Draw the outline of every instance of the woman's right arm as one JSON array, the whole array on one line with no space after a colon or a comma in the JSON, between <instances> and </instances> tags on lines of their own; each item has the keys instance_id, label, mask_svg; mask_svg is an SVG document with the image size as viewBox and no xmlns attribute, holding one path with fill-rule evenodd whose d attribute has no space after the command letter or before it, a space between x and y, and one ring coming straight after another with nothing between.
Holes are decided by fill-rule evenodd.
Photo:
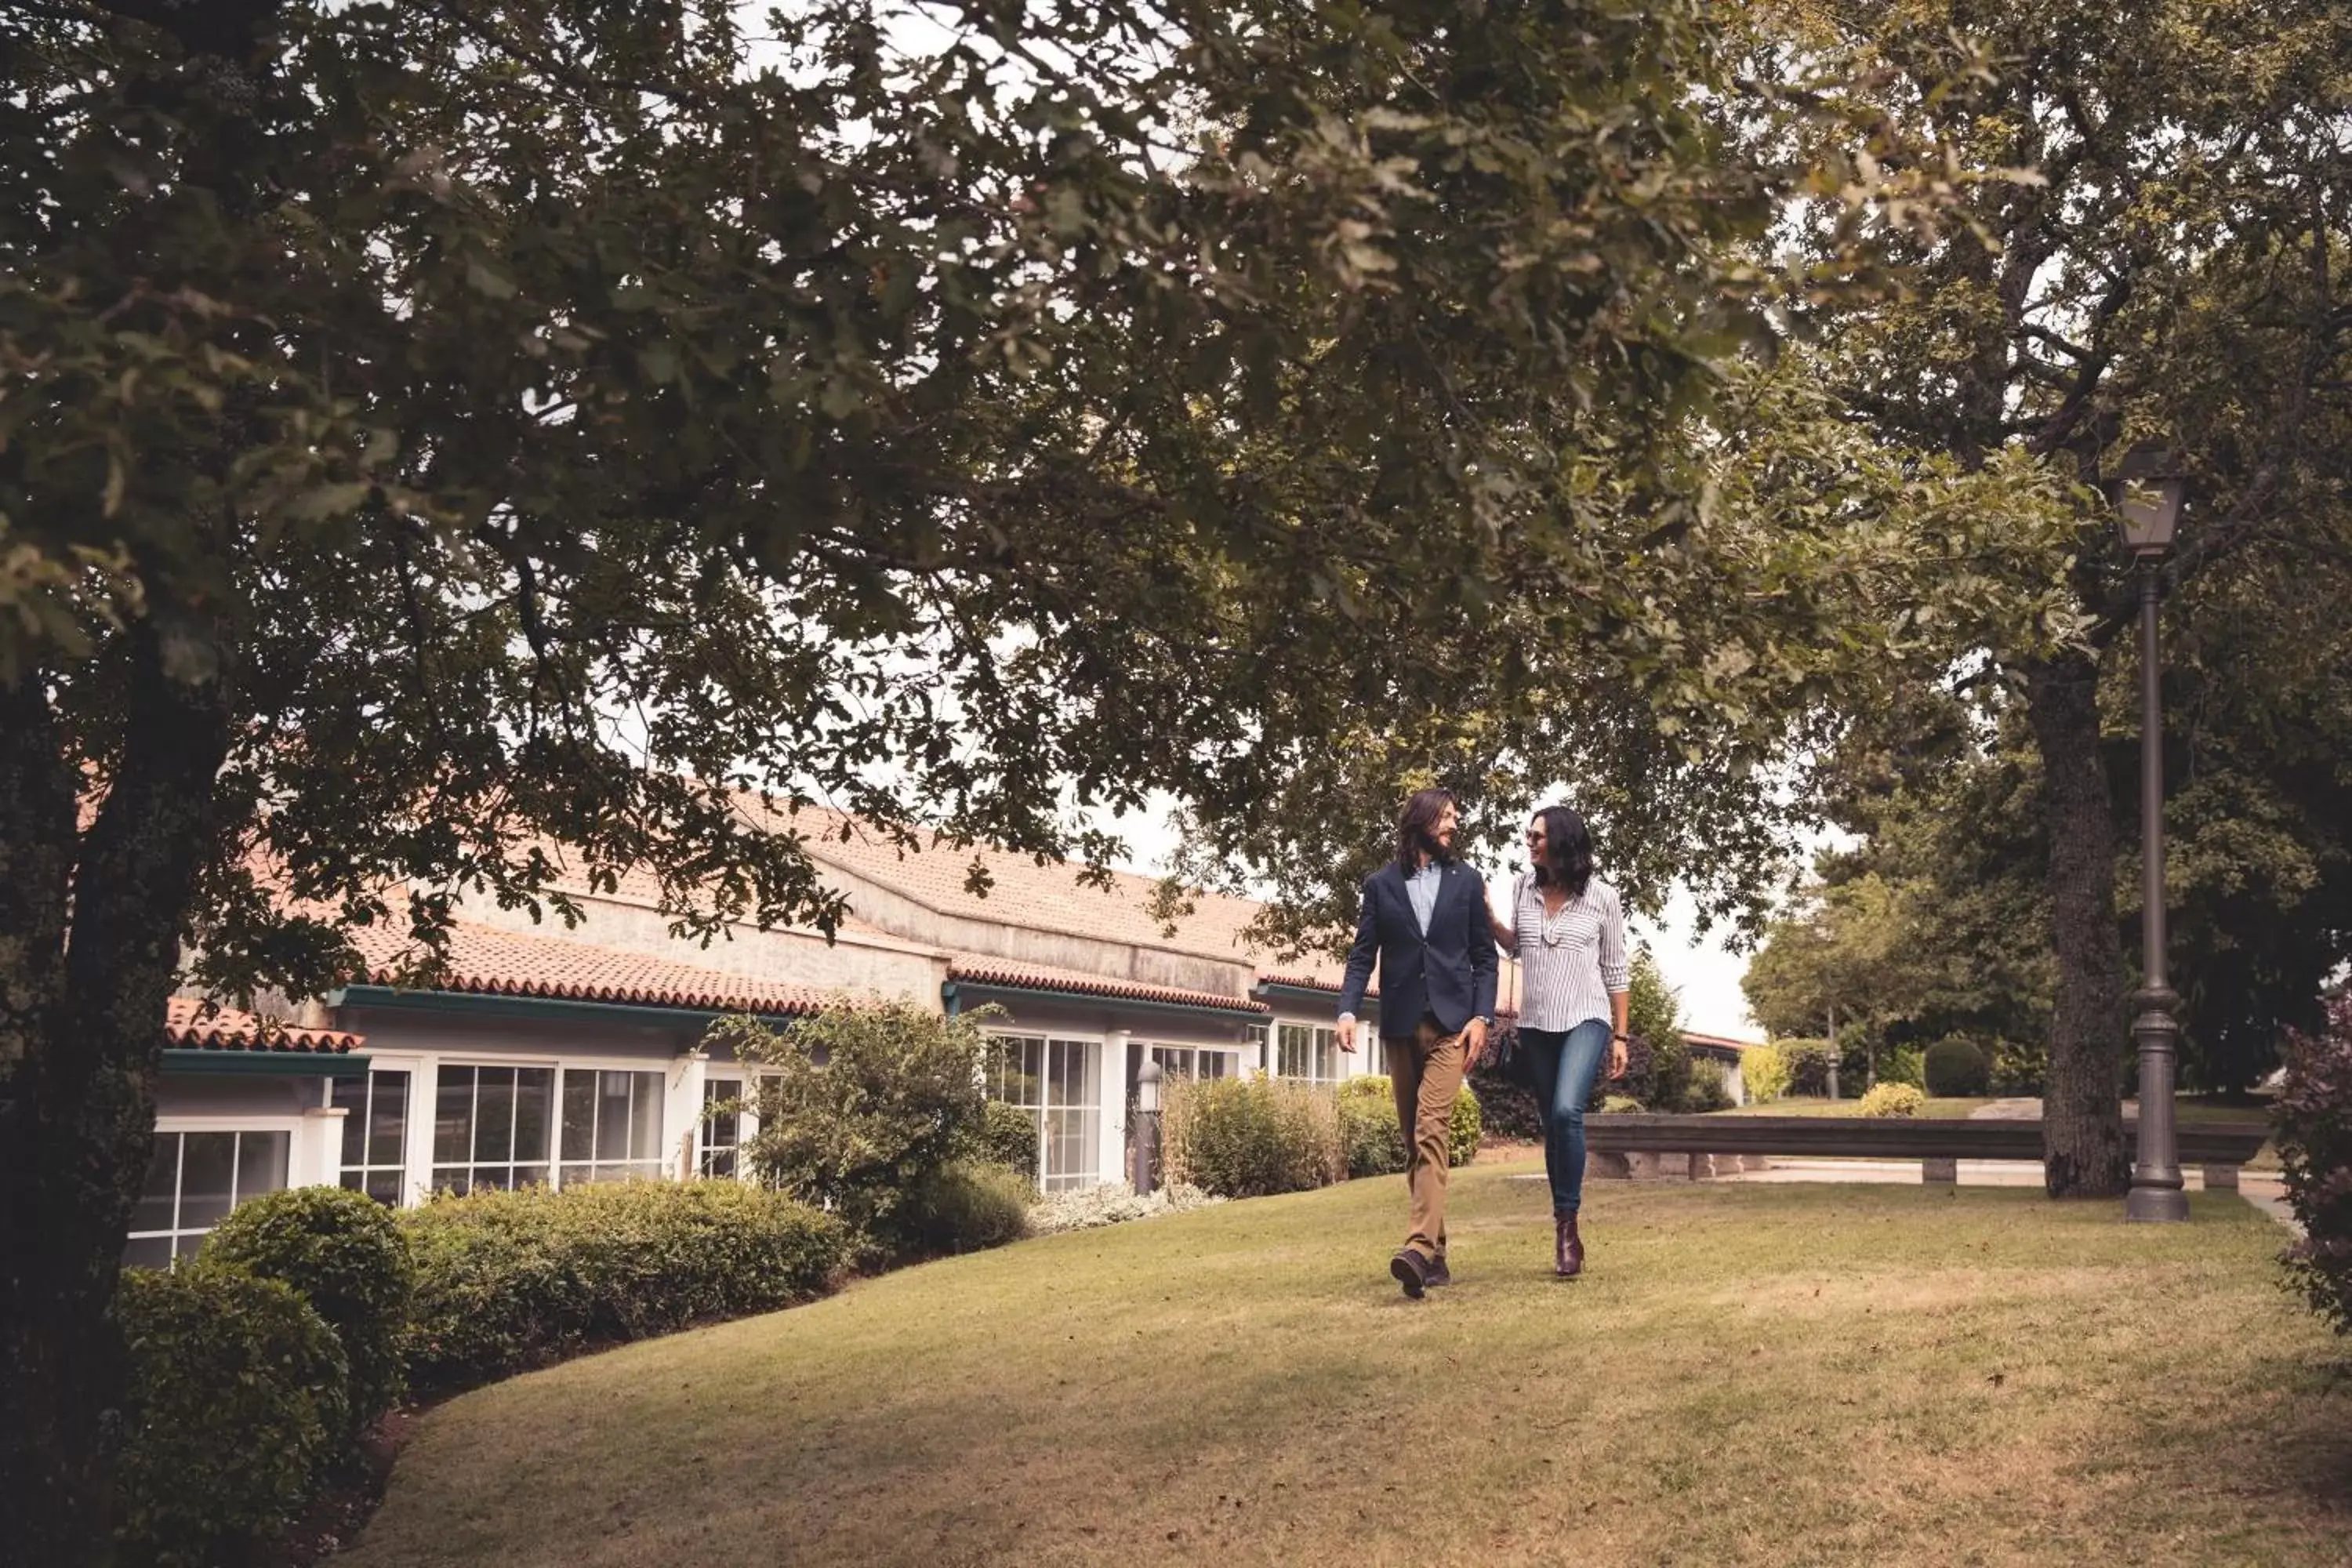
<instances>
[{"instance_id":1,"label":"woman's right arm","mask_svg":"<svg viewBox=\"0 0 2352 1568\"><path fill-rule=\"evenodd\" d=\"M1516 881L1513 886L1512 907L1514 921L1507 921L1495 915L1491 903L1486 907L1495 938L1504 950L1517 955L1517 933L1515 921L1518 899L1519 886Z\"/></svg>"}]
</instances>

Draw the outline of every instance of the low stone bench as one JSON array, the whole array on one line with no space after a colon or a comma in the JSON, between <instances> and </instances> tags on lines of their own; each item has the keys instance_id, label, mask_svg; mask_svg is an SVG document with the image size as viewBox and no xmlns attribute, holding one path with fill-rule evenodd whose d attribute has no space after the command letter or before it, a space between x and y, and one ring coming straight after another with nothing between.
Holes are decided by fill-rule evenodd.
<instances>
[{"instance_id":1,"label":"low stone bench","mask_svg":"<svg viewBox=\"0 0 2352 1568\"><path fill-rule=\"evenodd\" d=\"M1920 1161L1924 1183L1953 1183L1960 1159L2042 1162L2043 1152L2041 1121L1894 1118L1624 1114L1589 1114L1585 1121L1589 1173L1594 1177L1646 1180L1703 1179L1765 1168L1771 1156ZM2201 1123L2176 1129L2180 1165L2202 1167L2207 1190L2236 1190L2240 1167L2258 1152L2269 1136L2266 1127ZM2135 1146L2136 1122L2125 1119L2126 1148Z\"/></svg>"}]
</instances>

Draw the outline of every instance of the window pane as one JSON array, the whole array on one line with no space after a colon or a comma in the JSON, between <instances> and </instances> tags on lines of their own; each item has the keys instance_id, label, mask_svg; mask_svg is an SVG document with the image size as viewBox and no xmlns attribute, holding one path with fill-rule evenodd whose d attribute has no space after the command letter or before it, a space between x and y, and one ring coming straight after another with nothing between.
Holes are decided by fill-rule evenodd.
<instances>
[{"instance_id":1,"label":"window pane","mask_svg":"<svg viewBox=\"0 0 2352 1568\"><path fill-rule=\"evenodd\" d=\"M342 1125L341 1163L345 1167L366 1164L366 1145L369 1125L368 1119L369 1080L363 1078L335 1080L331 1086L331 1105L346 1112Z\"/></svg>"},{"instance_id":2,"label":"window pane","mask_svg":"<svg viewBox=\"0 0 2352 1568\"><path fill-rule=\"evenodd\" d=\"M402 1174L396 1171L380 1169L367 1173L364 1190L369 1196L388 1205L398 1206L402 1198ZM347 1176L345 1185L352 1184Z\"/></svg>"},{"instance_id":3,"label":"window pane","mask_svg":"<svg viewBox=\"0 0 2352 1568\"><path fill-rule=\"evenodd\" d=\"M514 1069L477 1068L479 1077L471 1156L478 1163L510 1160L513 1156L515 1095Z\"/></svg>"},{"instance_id":4,"label":"window pane","mask_svg":"<svg viewBox=\"0 0 2352 1568\"><path fill-rule=\"evenodd\" d=\"M515 1166L510 1173L508 1184L517 1187L547 1184L549 1168L544 1163Z\"/></svg>"},{"instance_id":5,"label":"window pane","mask_svg":"<svg viewBox=\"0 0 2352 1568\"><path fill-rule=\"evenodd\" d=\"M240 1203L260 1194L280 1190L286 1185L291 1134L283 1131L240 1133L236 1200Z\"/></svg>"},{"instance_id":6,"label":"window pane","mask_svg":"<svg viewBox=\"0 0 2352 1568\"><path fill-rule=\"evenodd\" d=\"M599 1073L599 1108L595 1156L599 1161L626 1159L632 1155L631 1138L635 1123L634 1104L636 1075L615 1070Z\"/></svg>"},{"instance_id":7,"label":"window pane","mask_svg":"<svg viewBox=\"0 0 2352 1568\"><path fill-rule=\"evenodd\" d=\"M512 1159L537 1163L542 1173L537 1179L544 1181L543 1164L548 1156L552 1103L555 1089L555 1068L518 1068L515 1073L516 1111Z\"/></svg>"},{"instance_id":8,"label":"window pane","mask_svg":"<svg viewBox=\"0 0 2352 1568\"><path fill-rule=\"evenodd\" d=\"M129 1229L134 1232L170 1230L173 1225L181 1152L181 1133L157 1134L144 1190L135 1206Z\"/></svg>"},{"instance_id":9,"label":"window pane","mask_svg":"<svg viewBox=\"0 0 2352 1568\"><path fill-rule=\"evenodd\" d=\"M458 1163L468 1159L472 1144L473 1099L479 1068L443 1066L439 1071L436 1114L435 1161L438 1163Z\"/></svg>"},{"instance_id":10,"label":"window pane","mask_svg":"<svg viewBox=\"0 0 2352 1568\"><path fill-rule=\"evenodd\" d=\"M560 1155L566 1161L582 1161L593 1158L595 1152L596 1074L592 1070L566 1069L563 1078Z\"/></svg>"},{"instance_id":11,"label":"window pane","mask_svg":"<svg viewBox=\"0 0 2352 1568\"><path fill-rule=\"evenodd\" d=\"M226 1215L234 1200L234 1171L238 1134L233 1132L193 1132L182 1134L181 1202L175 1228L189 1229L211 1226Z\"/></svg>"},{"instance_id":12,"label":"window pane","mask_svg":"<svg viewBox=\"0 0 2352 1568\"><path fill-rule=\"evenodd\" d=\"M377 1071L369 1079L372 1102L368 1120L367 1146L370 1152L369 1164L404 1164L406 1135L406 1110L410 1081L408 1071Z\"/></svg>"},{"instance_id":13,"label":"window pane","mask_svg":"<svg viewBox=\"0 0 2352 1568\"><path fill-rule=\"evenodd\" d=\"M172 1239L167 1236L157 1236L132 1240L126 1247L123 1260L126 1267L161 1268L169 1267L173 1257Z\"/></svg>"}]
</instances>

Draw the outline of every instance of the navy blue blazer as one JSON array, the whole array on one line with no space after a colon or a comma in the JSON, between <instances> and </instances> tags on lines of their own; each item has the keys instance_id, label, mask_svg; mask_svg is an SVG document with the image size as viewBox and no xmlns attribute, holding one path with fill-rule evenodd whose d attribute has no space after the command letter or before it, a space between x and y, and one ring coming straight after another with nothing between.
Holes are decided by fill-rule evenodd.
<instances>
[{"instance_id":1,"label":"navy blue blazer","mask_svg":"<svg viewBox=\"0 0 2352 1568\"><path fill-rule=\"evenodd\" d=\"M1492 1021L1496 1005L1498 962L1483 879L1475 870L1457 863L1445 863L1427 935L1424 939L1413 912L1403 873L1393 861L1369 878L1363 885L1359 926L1338 1005L1340 1015L1360 1015L1376 953L1380 962L1381 1035L1392 1037L1409 1037L1426 1013L1448 1034L1461 1030L1473 1016Z\"/></svg>"}]
</instances>

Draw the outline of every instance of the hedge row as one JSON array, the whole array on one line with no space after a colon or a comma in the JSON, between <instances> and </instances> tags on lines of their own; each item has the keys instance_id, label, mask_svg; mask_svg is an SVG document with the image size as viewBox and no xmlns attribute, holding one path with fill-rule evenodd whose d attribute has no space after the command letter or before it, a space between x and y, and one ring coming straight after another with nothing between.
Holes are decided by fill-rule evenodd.
<instances>
[{"instance_id":1,"label":"hedge row","mask_svg":"<svg viewBox=\"0 0 2352 1568\"><path fill-rule=\"evenodd\" d=\"M330 1187L281 1191L242 1204L214 1231L199 1258L169 1273L127 1270L119 1300L129 1370L118 1500L118 1557L129 1568L233 1568L267 1552L406 1384L443 1391L468 1386L597 1346L796 1303L825 1289L850 1254L849 1232L835 1219L771 1192L730 1182L644 1182L446 1198L396 1216L363 1195ZM992 1172L970 1180L992 1190L1026 1184Z\"/></svg>"}]
</instances>

